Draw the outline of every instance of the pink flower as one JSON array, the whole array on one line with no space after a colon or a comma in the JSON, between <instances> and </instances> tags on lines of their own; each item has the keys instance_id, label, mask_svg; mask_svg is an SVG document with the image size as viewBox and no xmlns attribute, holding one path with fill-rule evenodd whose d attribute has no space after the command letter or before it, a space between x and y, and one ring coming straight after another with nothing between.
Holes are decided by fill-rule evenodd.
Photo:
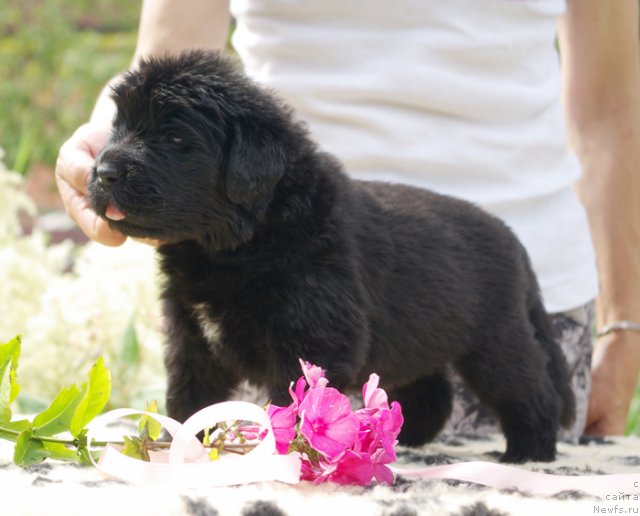
<instances>
[{"instance_id":1,"label":"pink flower","mask_svg":"<svg viewBox=\"0 0 640 516\"><path fill-rule=\"evenodd\" d=\"M357 453L351 450L347 450L333 468L326 470L324 475L318 477L317 482L330 481L345 485L368 485L374 476L375 470L369 456L365 454Z\"/></svg>"},{"instance_id":2,"label":"pink flower","mask_svg":"<svg viewBox=\"0 0 640 516\"><path fill-rule=\"evenodd\" d=\"M329 381L324 377L325 371L321 367L313 365L301 359L299 359L300 364L305 378L311 388L320 387L326 387Z\"/></svg>"},{"instance_id":3,"label":"pink flower","mask_svg":"<svg viewBox=\"0 0 640 516\"><path fill-rule=\"evenodd\" d=\"M304 398L306 394L307 384L304 377L300 377L296 383L293 389L293 382L289 388L289 392L292 398L294 406L297 408Z\"/></svg>"},{"instance_id":4,"label":"pink flower","mask_svg":"<svg viewBox=\"0 0 640 516\"><path fill-rule=\"evenodd\" d=\"M297 408L306 395L308 386L309 389L318 388L323 388L328 385L328 381L324 376L325 373L323 369L318 366L313 365L308 362L298 359L304 375L298 379L294 388L293 382L289 388L289 392L296 407Z\"/></svg>"},{"instance_id":5,"label":"pink flower","mask_svg":"<svg viewBox=\"0 0 640 516\"><path fill-rule=\"evenodd\" d=\"M307 466L307 476L311 475L310 479L317 483L329 481L345 485L369 485L374 477L378 481L393 485L394 479L393 473L387 465L384 458L381 462L382 453L378 453L371 455L351 450L347 450L338 462L331 464L320 464L318 469L313 470Z\"/></svg>"},{"instance_id":6,"label":"pink flower","mask_svg":"<svg viewBox=\"0 0 640 516\"><path fill-rule=\"evenodd\" d=\"M267 409L267 413L270 418L276 442L276 447L279 454L287 454L289 450L289 446L291 442L295 437L296 411L296 406L293 404L287 407L279 407L275 405L269 405Z\"/></svg>"},{"instance_id":7,"label":"pink flower","mask_svg":"<svg viewBox=\"0 0 640 516\"><path fill-rule=\"evenodd\" d=\"M335 389L331 388L312 388L307 393L299 408L299 416L301 420L300 432L308 441L312 448L319 452L330 462L334 462L340 458L346 450L354 445L360 426L359 420L353 412L348 398Z\"/></svg>"},{"instance_id":8,"label":"pink flower","mask_svg":"<svg viewBox=\"0 0 640 516\"><path fill-rule=\"evenodd\" d=\"M322 471L318 464L314 464L309 460L304 458L301 462L301 474L300 479L317 483L324 481L324 478L322 478Z\"/></svg>"},{"instance_id":9,"label":"pink flower","mask_svg":"<svg viewBox=\"0 0 640 516\"><path fill-rule=\"evenodd\" d=\"M387 409L389 408L388 399L386 392L378 387L380 377L374 373L370 375L368 382L363 385L362 394L365 408L380 409L382 408Z\"/></svg>"},{"instance_id":10,"label":"pink flower","mask_svg":"<svg viewBox=\"0 0 640 516\"><path fill-rule=\"evenodd\" d=\"M293 403L287 407L269 406L267 410L272 424L278 452L285 455L291 448L301 453L302 461L301 478L318 483L329 481L344 484L369 485L374 478L379 482L393 484L394 476L388 465L396 460L394 447L403 422L400 405L396 402L389 404L386 392L378 387L380 377L372 373L362 389L364 408L353 412L348 398L334 388L327 387L328 381L322 368L300 360L303 374L289 389ZM295 427L298 416L301 424Z\"/></svg>"},{"instance_id":11,"label":"pink flower","mask_svg":"<svg viewBox=\"0 0 640 516\"><path fill-rule=\"evenodd\" d=\"M373 412L369 409L362 409L356 412L360 422L360 430L358 435L357 446L355 449L365 451L372 454L382 447L390 458L387 462L394 462L396 457L394 447L397 442L397 438L403 423L403 418L400 406L397 402L393 402L391 408Z\"/></svg>"},{"instance_id":12,"label":"pink flower","mask_svg":"<svg viewBox=\"0 0 640 516\"><path fill-rule=\"evenodd\" d=\"M383 448L388 459L386 463L392 462L396 459L394 448L399 433L403 423L403 418L400 405L396 402L392 403L390 409L386 392L378 388L379 376L371 373L369 380L363 387L363 396L364 408L356 412L361 424L358 442L362 449L372 454Z\"/></svg>"},{"instance_id":13,"label":"pink flower","mask_svg":"<svg viewBox=\"0 0 640 516\"><path fill-rule=\"evenodd\" d=\"M385 465L395 461L396 457L394 452L393 458L387 456L384 450L382 449L371 455L371 459L374 469L374 475L377 481L392 485L394 482L394 475L390 468Z\"/></svg>"},{"instance_id":14,"label":"pink flower","mask_svg":"<svg viewBox=\"0 0 640 516\"><path fill-rule=\"evenodd\" d=\"M247 441L261 440L265 437L268 432L266 429L258 425L244 425L239 427L238 428L238 433Z\"/></svg>"},{"instance_id":15,"label":"pink flower","mask_svg":"<svg viewBox=\"0 0 640 516\"><path fill-rule=\"evenodd\" d=\"M397 441L397 437L402 427L404 420L400 404L397 402L392 402L391 409L382 411L380 415L378 430L378 434L381 442L387 454L393 458L390 462L395 461L396 458L394 448Z\"/></svg>"}]
</instances>

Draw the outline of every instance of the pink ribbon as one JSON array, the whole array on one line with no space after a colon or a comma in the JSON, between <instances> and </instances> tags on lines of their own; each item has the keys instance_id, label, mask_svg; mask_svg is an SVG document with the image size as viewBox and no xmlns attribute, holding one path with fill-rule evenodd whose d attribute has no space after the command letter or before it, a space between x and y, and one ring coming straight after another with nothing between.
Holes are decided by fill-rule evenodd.
<instances>
[{"instance_id":1,"label":"pink ribbon","mask_svg":"<svg viewBox=\"0 0 640 516\"><path fill-rule=\"evenodd\" d=\"M619 474L580 476L573 476L539 473L500 464L476 461L429 467L425 468L407 468L395 466L391 468L395 474L406 477L412 477L457 480L471 482L500 489L512 488L538 495L551 495L570 490L581 491L597 497L604 497L622 492L626 495L640 494L640 474Z\"/></svg>"},{"instance_id":2,"label":"pink ribbon","mask_svg":"<svg viewBox=\"0 0 640 516\"><path fill-rule=\"evenodd\" d=\"M277 454L275 440L269 417L263 407L247 402L223 402L202 409L182 424L166 416L130 409L117 409L97 418L90 428L88 442L97 428L121 418L133 415L147 415L157 420L174 438L168 451L150 452L151 463L123 455L114 445L107 445L95 466L106 474L138 484L168 484L179 487L217 487L273 480L293 484L300 482L301 459L298 453L283 455ZM540 473L500 464L476 461L422 468L391 467L394 473L399 476L466 481L500 489L513 488L534 494L549 495L568 490L577 490L599 497L621 493L628 495L640 494L640 474L622 474L579 476L570 476ZM254 422L267 430L266 435L258 445L245 455L224 454L216 461L210 461L207 451L196 437L200 431L219 422L237 420Z\"/></svg>"},{"instance_id":3,"label":"pink ribbon","mask_svg":"<svg viewBox=\"0 0 640 516\"><path fill-rule=\"evenodd\" d=\"M298 454L278 455L269 417L263 408L247 402L224 402L207 407L197 412L182 424L166 416L129 409L117 409L97 418L91 426L88 436L88 442L92 441L92 435L96 428L123 417L134 415L147 415L157 420L174 437L168 451L150 452L151 463L123 455L114 445L107 445L95 466L106 474L138 484L167 484L180 487L216 487L274 480L286 483L298 483L300 475L300 458ZM198 432L219 422L234 420L252 421L267 429L266 436L257 446L245 455L224 454L216 461L210 461L207 451L195 436Z\"/></svg>"}]
</instances>

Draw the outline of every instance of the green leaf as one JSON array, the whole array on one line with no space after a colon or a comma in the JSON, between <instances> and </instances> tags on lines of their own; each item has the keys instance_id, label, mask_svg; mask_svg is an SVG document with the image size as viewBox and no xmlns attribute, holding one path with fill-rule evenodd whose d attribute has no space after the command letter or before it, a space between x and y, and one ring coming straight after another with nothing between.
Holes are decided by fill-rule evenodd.
<instances>
[{"instance_id":1,"label":"green leaf","mask_svg":"<svg viewBox=\"0 0 640 516\"><path fill-rule=\"evenodd\" d=\"M12 416L10 396L11 398L11 371L7 361L5 365L0 365L0 425L5 425L11 421Z\"/></svg>"},{"instance_id":2,"label":"green leaf","mask_svg":"<svg viewBox=\"0 0 640 516\"><path fill-rule=\"evenodd\" d=\"M30 430L26 430L19 435L16 442L14 453L14 464L22 466L26 466L43 461L51 455L51 451L46 450L42 442L32 439L32 433Z\"/></svg>"},{"instance_id":3,"label":"green leaf","mask_svg":"<svg viewBox=\"0 0 640 516\"><path fill-rule=\"evenodd\" d=\"M156 441L162 432L162 425L151 416L144 415L139 419L138 428L141 438L148 438L153 441ZM154 400L150 403L146 403L144 410L147 412L158 413L158 404L156 400Z\"/></svg>"},{"instance_id":4,"label":"green leaf","mask_svg":"<svg viewBox=\"0 0 640 516\"><path fill-rule=\"evenodd\" d=\"M4 424L3 428L14 431L22 432L23 431L32 429L32 423L26 419L14 421Z\"/></svg>"},{"instance_id":5,"label":"green leaf","mask_svg":"<svg viewBox=\"0 0 640 516\"><path fill-rule=\"evenodd\" d=\"M17 382L16 370L13 366L10 371L10 380L11 384L10 397L10 401L11 403L15 401L21 389L21 387Z\"/></svg>"},{"instance_id":6,"label":"green leaf","mask_svg":"<svg viewBox=\"0 0 640 516\"><path fill-rule=\"evenodd\" d=\"M34 418L33 422L35 435L50 436L69 430L71 421L76 409L82 400L81 391L76 385L72 385L61 390L48 408Z\"/></svg>"},{"instance_id":7,"label":"green leaf","mask_svg":"<svg viewBox=\"0 0 640 516\"><path fill-rule=\"evenodd\" d=\"M210 432L211 434L211 428L207 427L203 429L204 431L203 445L206 447L211 446L211 437Z\"/></svg>"},{"instance_id":8,"label":"green leaf","mask_svg":"<svg viewBox=\"0 0 640 516\"><path fill-rule=\"evenodd\" d=\"M150 462L150 457L143 440L137 437L133 436L124 436L124 446L122 452L125 455L134 458L142 460L146 462Z\"/></svg>"},{"instance_id":9,"label":"green leaf","mask_svg":"<svg viewBox=\"0 0 640 516\"><path fill-rule=\"evenodd\" d=\"M8 428L13 423L9 423L2 426L0 426L0 439L3 439L15 442L20 432L24 430L30 428Z\"/></svg>"},{"instance_id":10,"label":"green leaf","mask_svg":"<svg viewBox=\"0 0 640 516\"><path fill-rule=\"evenodd\" d=\"M78 437L80 433L91 420L101 413L109 398L111 386L111 379L109 370L105 366L101 356L96 363L92 367L89 373L88 383L83 384L83 389L82 398L75 410L71 419L69 427L71 433L74 437Z\"/></svg>"},{"instance_id":11,"label":"green leaf","mask_svg":"<svg viewBox=\"0 0 640 516\"><path fill-rule=\"evenodd\" d=\"M16 380L16 370L20 353L21 338L18 336L8 342L0 345L0 426L10 422L12 415L11 404L16 398L19 392L20 388Z\"/></svg>"},{"instance_id":12,"label":"green leaf","mask_svg":"<svg viewBox=\"0 0 640 516\"><path fill-rule=\"evenodd\" d=\"M16 337L5 343L0 345L0 364L4 364L7 360L11 360L13 369L17 368L19 356L20 356L21 338L20 336L16 336Z\"/></svg>"},{"instance_id":13,"label":"green leaf","mask_svg":"<svg viewBox=\"0 0 640 516\"><path fill-rule=\"evenodd\" d=\"M85 466L93 466L94 464L92 460L91 459L92 456L90 451L85 447L79 447L77 453L77 455L81 464ZM94 459L95 461L95 456Z\"/></svg>"},{"instance_id":14,"label":"green leaf","mask_svg":"<svg viewBox=\"0 0 640 516\"><path fill-rule=\"evenodd\" d=\"M43 442L44 448L49 455L48 458L69 462L73 462L77 463L81 461L78 452L75 450L71 450L61 443Z\"/></svg>"},{"instance_id":15,"label":"green leaf","mask_svg":"<svg viewBox=\"0 0 640 516\"><path fill-rule=\"evenodd\" d=\"M95 461L97 461L101 452L99 451L90 451L88 447L87 437L88 429L81 429L76 439L77 445L77 456L81 464L87 466L93 466Z\"/></svg>"}]
</instances>

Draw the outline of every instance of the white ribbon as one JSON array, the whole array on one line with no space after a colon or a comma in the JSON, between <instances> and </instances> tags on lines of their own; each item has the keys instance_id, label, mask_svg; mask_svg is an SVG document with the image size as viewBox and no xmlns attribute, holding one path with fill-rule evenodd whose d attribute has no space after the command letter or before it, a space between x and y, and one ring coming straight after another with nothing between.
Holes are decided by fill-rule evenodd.
<instances>
[{"instance_id":1,"label":"white ribbon","mask_svg":"<svg viewBox=\"0 0 640 516\"><path fill-rule=\"evenodd\" d=\"M168 417L152 413L130 409L119 409L109 412L98 418L90 426L87 438L90 444L97 428L121 418L133 415L147 415L157 420L174 437L168 451L150 452L151 462L147 462L124 455L114 445L107 445L95 466L104 473L137 484L166 484L179 487L216 487L274 480L292 484L300 481L300 459L299 454L277 455L275 441L269 417L263 408L248 402L224 402L204 408L192 416L182 424ZM244 455L223 454L216 462L209 459L207 451L195 436L202 430L221 422L236 420L255 422L267 430L266 436L256 447Z\"/></svg>"},{"instance_id":2,"label":"white ribbon","mask_svg":"<svg viewBox=\"0 0 640 516\"><path fill-rule=\"evenodd\" d=\"M411 468L392 466L392 471L397 475L408 477L461 480L499 489L515 488L529 493L541 495L553 495L563 491L581 491L602 498L613 494L622 492L626 495L640 495L640 474L616 474L581 476L559 475L528 471L524 469L500 464L478 461L472 461L453 464L423 468Z\"/></svg>"}]
</instances>

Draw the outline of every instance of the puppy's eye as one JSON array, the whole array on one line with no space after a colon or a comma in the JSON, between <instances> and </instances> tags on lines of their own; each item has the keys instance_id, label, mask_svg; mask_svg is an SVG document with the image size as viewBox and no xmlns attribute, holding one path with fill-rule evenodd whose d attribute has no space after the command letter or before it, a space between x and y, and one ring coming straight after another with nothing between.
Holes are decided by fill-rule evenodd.
<instances>
[{"instance_id":1,"label":"puppy's eye","mask_svg":"<svg viewBox=\"0 0 640 516\"><path fill-rule=\"evenodd\" d=\"M167 141L174 144L179 144L183 143L183 139L181 135L175 132L169 132L165 135L166 141Z\"/></svg>"}]
</instances>

